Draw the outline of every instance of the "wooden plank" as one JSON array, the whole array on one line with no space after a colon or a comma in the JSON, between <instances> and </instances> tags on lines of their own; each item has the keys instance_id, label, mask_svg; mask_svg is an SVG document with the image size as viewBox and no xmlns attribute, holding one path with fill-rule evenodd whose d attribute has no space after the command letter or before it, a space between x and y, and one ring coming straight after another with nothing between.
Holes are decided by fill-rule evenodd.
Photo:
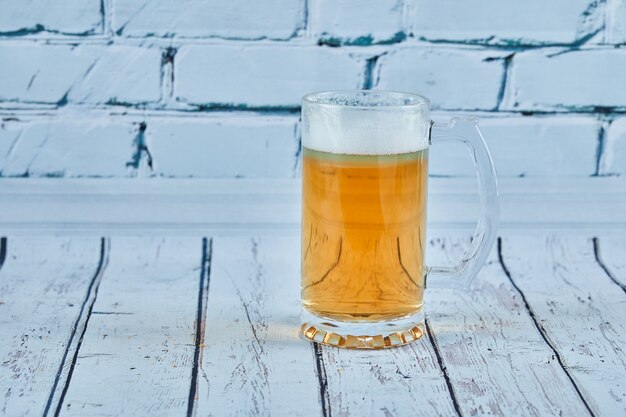
<instances>
[{"instance_id":1,"label":"wooden plank","mask_svg":"<svg viewBox=\"0 0 626 417\"><path fill-rule=\"evenodd\" d=\"M326 386L327 404L325 416L343 415L367 416L372 415L395 416L460 416L439 364L438 358L427 334L420 339L410 344L396 348L374 351L358 351L341 349L325 346L317 346L321 379Z\"/></svg>"},{"instance_id":2,"label":"wooden plank","mask_svg":"<svg viewBox=\"0 0 626 417\"><path fill-rule=\"evenodd\" d=\"M97 271L101 262L102 241L96 238L20 238L2 239L2 254L6 254L0 273L0 384L0 416L46 415L50 410L56 394L65 384L68 372L68 364L73 356L85 323L86 312L93 301L93 291L98 279Z\"/></svg>"},{"instance_id":3,"label":"wooden plank","mask_svg":"<svg viewBox=\"0 0 626 417\"><path fill-rule=\"evenodd\" d=\"M626 232L620 236L604 236L600 238L593 238L596 259L600 265L605 271L608 277L618 285L626 292Z\"/></svg>"},{"instance_id":4,"label":"wooden plank","mask_svg":"<svg viewBox=\"0 0 626 417\"><path fill-rule=\"evenodd\" d=\"M427 320L463 415L522 416L589 416L588 411L576 392L567 375L555 358L553 350L545 342L522 303L520 295L507 278L499 262L497 249L493 249L487 263L466 293L442 289L430 289L426 296ZM446 238L429 240L428 257L431 265L452 265L458 263L469 245L469 238Z\"/></svg>"},{"instance_id":5,"label":"wooden plank","mask_svg":"<svg viewBox=\"0 0 626 417\"><path fill-rule=\"evenodd\" d=\"M57 414L63 416L106 416L139 415L184 416L187 410L196 348L196 322L200 284L204 278L202 264L206 256L200 239L160 239L121 238L112 240L108 265L77 356L73 374L65 395L61 399Z\"/></svg>"},{"instance_id":6,"label":"wooden plank","mask_svg":"<svg viewBox=\"0 0 626 417\"><path fill-rule=\"evenodd\" d=\"M321 415L318 380L315 375L315 364L310 344L299 336L300 312L299 240L293 237L258 239L232 237L214 239L206 327L205 347L201 359L197 406L193 409L194 415L281 416L310 416Z\"/></svg>"},{"instance_id":7,"label":"wooden plank","mask_svg":"<svg viewBox=\"0 0 626 417\"><path fill-rule=\"evenodd\" d=\"M592 238L560 238L552 236L547 238L525 237L503 239L501 246L501 254L506 271L512 282L521 292L523 302L547 341L556 352L556 359L562 364L593 415L626 415L626 354L624 350L626 339L626 294L610 280L595 258Z\"/></svg>"}]
</instances>

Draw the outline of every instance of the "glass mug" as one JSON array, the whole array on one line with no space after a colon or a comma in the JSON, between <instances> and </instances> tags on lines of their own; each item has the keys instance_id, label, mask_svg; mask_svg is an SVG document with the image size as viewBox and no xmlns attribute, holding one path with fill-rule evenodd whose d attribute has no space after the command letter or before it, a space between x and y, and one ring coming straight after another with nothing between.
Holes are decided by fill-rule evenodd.
<instances>
[{"instance_id":1,"label":"glass mug","mask_svg":"<svg viewBox=\"0 0 626 417\"><path fill-rule=\"evenodd\" d=\"M475 276L487 258L495 239L499 210L496 175L493 163L475 118L454 118L447 124L432 123L430 116L430 101L421 95L396 92L358 90L323 92L306 95L302 100L302 228L301 266L302 332L307 339L342 348L378 349L403 345L422 337L424 330L424 292L426 285L464 288ZM452 267L428 267L424 265L429 144L450 141L461 141L469 147L478 178L482 210L472 244L459 265Z\"/></svg>"}]
</instances>

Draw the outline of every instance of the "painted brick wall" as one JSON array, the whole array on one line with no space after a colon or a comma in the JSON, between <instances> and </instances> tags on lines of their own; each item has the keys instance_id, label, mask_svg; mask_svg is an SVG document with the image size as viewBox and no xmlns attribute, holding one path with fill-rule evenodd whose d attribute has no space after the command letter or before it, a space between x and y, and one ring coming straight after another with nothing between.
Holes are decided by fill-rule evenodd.
<instances>
[{"instance_id":1,"label":"painted brick wall","mask_svg":"<svg viewBox=\"0 0 626 417\"><path fill-rule=\"evenodd\" d=\"M432 99L435 119L442 120L456 114L479 115L501 177L537 177L626 175L626 0L254 0L0 0L0 177L290 177L299 176L299 98L307 92L328 89L381 88L423 93ZM431 152L431 174L439 176L469 176L473 173L465 149L442 145Z\"/></svg>"}]
</instances>

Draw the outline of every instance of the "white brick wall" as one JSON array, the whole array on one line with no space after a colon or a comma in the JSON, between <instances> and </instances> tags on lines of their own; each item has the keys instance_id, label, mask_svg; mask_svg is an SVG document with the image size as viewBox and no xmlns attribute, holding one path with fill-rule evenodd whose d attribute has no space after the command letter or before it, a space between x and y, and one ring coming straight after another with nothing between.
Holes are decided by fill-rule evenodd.
<instances>
[{"instance_id":1,"label":"white brick wall","mask_svg":"<svg viewBox=\"0 0 626 417\"><path fill-rule=\"evenodd\" d=\"M379 61L379 81L376 88L403 91L416 91L430 98L434 109L495 109L498 104L498 98L504 73L503 61L492 58L501 56L501 53L470 49L431 48L414 47L395 50L381 57Z\"/></svg>"},{"instance_id":2,"label":"white brick wall","mask_svg":"<svg viewBox=\"0 0 626 417\"><path fill-rule=\"evenodd\" d=\"M626 43L626 0L607 0L606 29L606 36L608 43L618 44L622 44Z\"/></svg>"},{"instance_id":3,"label":"white brick wall","mask_svg":"<svg viewBox=\"0 0 626 417\"><path fill-rule=\"evenodd\" d=\"M621 117L611 123L606 132L606 140L600 164L600 173L604 175L626 175L626 117Z\"/></svg>"},{"instance_id":4,"label":"white brick wall","mask_svg":"<svg viewBox=\"0 0 626 417\"><path fill-rule=\"evenodd\" d=\"M291 177L299 175L299 105L301 95L315 90L369 88L415 91L431 98L437 118L458 114L476 114L483 119L482 124L501 176L557 177L561 176L626 175L626 0L487 1L483 0L304 0L214 1L52 0L0 1L0 176L132 177L137 176L195 177ZM441 146L432 150L431 174L450 176L472 175L465 151Z\"/></svg>"},{"instance_id":5,"label":"white brick wall","mask_svg":"<svg viewBox=\"0 0 626 417\"><path fill-rule=\"evenodd\" d=\"M480 126L495 162L498 175L506 177L592 176L596 173L599 122L595 118L587 116L558 116L524 117L483 117L480 122ZM463 145L455 146L444 144L431 147L429 173L438 176L474 176L474 170L467 150ZM436 119L447 120L449 115L435 115Z\"/></svg>"},{"instance_id":6,"label":"white brick wall","mask_svg":"<svg viewBox=\"0 0 626 417\"><path fill-rule=\"evenodd\" d=\"M304 3L291 0L257 0L253 1L241 0L188 0L182 1L160 0L141 1L133 0L116 0L113 18L113 29L117 35L140 37L153 36L176 37L218 37L232 39L287 39L297 33L302 28L304 16Z\"/></svg>"},{"instance_id":7,"label":"white brick wall","mask_svg":"<svg viewBox=\"0 0 626 417\"><path fill-rule=\"evenodd\" d=\"M552 50L519 54L513 58L510 85L510 95L507 99L506 108L528 110L572 110L599 107L615 107L626 108L626 88L619 87L626 82L626 50L610 48L592 50Z\"/></svg>"},{"instance_id":8,"label":"white brick wall","mask_svg":"<svg viewBox=\"0 0 626 417\"><path fill-rule=\"evenodd\" d=\"M308 92L326 89L351 89L358 88L362 81L363 64L340 50L326 47L260 46L190 46L181 50L176 68L176 100L193 104L225 105L259 107L267 106L278 107L293 107L299 105L301 96Z\"/></svg>"},{"instance_id":9,"label":"white brick wall","mask_svg":"<svg viewBox=\"0 0 626 417\"><path fill-rule=\"evenodd\" d=\"M0 100L52 104L65 100L78 103L104 103L109 102L136 103L156 101L160 98L160 70L161 52L157 49L142 48L127 46L116 46L89 45L79 46L0 43L0 62L8 63L0 66Z\"/></svg>"},{"instance_id":10,"label":"white brick wall","mask_svg":"<svg viewBox=\"0 0 626 417\"><path fill-rule=\"evenodd\" d=\"M499 0L495 1L475 0L448 0L444 1L416 0L413 32L417 37L429 40L506 45L526 44L531 45L573 43L594 35L602 27L604 16L603 2L599 1L581 0Z\"/></svg>"},{"instance_id":11,"label":"white brick wall","mask_svg":"<svg viewBox=\"0 0 626 417\"><path fill-rule=\"evenodd\" d=\"M154 162L153 171L156 175L168 177L254 177L283 178L295 176L296 162L299 145L296 129L297 125L297 117L254 117L250 116L236 117L225 115L219 118L171 118L152 121L148 120L148 128L146 132L146 141Z\"/></svg>"},{"instance_id":12,"label":"white brick wall","mask_svg":"<svg viewBox=\"0 0 626 417\"><path fill-rule=\"evenodd\" d=\"M12 122L4 121L0 125L0 173L5 174L8 159L12 157L13 152L22 131L20 124Z\"/></svg>"},{"instance_id":13,"label":"white brick wall","mask_svg":"<svg viewBox=\"0 0 626 417\"><path fill-rule=\"evenodd\" d=\"M379 43L385 43L406 38L404 20L404 6L402 0L309 0L311 11L309 18L310 30L321 42L332 45L343 44L369 45Z\"/></svg>"},{"instance_id":14,"label":"white brick wall","mask_svg":"<svg viewBox=\"0 0 626 417\"><path fill-rule=\"evenodd\" d=\"M55 1L45 0L0 0L0 34L12 34L17 35L40 32L57 33L72 35L101 33L103 29L103 17L101 13L101 0L59 0Z\"/></svg>"},{"instance_id":15,"label":"white brick wall","mask_svg":"<svg viewBox=\"0 0 626 417\"><path fill-rule=\"evenodd\" d=\"M127 176L129 172L128 165L132 163L134 129L131 123L117 123L102 118L83 121L74 121L78 118L73 117L74 120L53 120L21 122L10 121L0 124L0 139L4 158L0 160L0 170L3 176L12 177L34 176L109 177Z\"/></svg>"}]
</instances>

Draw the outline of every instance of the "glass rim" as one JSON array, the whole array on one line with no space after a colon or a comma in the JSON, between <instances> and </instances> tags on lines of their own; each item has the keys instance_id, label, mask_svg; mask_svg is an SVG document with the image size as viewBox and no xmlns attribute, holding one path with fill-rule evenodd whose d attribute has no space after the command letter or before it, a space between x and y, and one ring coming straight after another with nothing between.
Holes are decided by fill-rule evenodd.
<instances>
[{"instance_id":1,"label":"glass rim","mask_svg":"<svg viewBox=\"0 0 626 417\"><path fill-rule=\"evenodd\" d=\"M352 90L332 90L315 92L307 94L302 97L302 104L306 103L310 105L333 108L378 110L391 109L420 109L424 107L430 108L430 100L426 97L419 94L399 91L387 90L373 90L356 89ZM335 103L322 100L324 99L344 97L348 98L352 97L356 98L360 95L371 95L382 95L381 105ZM391 99L408 99L410 102L398 104L394 103L384 104L384 95Z\"/></svg>"}]
</instances>

